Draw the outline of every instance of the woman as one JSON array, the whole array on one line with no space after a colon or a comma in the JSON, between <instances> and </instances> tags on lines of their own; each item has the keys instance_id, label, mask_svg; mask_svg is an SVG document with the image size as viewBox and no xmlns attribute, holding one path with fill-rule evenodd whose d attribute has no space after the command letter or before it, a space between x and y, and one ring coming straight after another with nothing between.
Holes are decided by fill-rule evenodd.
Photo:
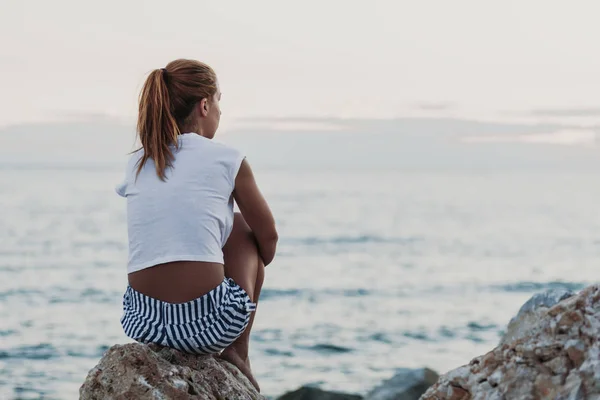
<instances>
[{"instance_id":1,"label":"woman","mask_svg":"<svg viewBox=\"0 0 600 400\"><path fill-rule=\"evenodd\" d=\"M124 182L117 187L118 194L127 198L127 214L129 243L128 286L123 301L124 312L121 322L125 333L134 340L145 343L156 343L194 354L216 354L237 366L259 390L251 371L248 355L249 337L264 276L264 267L273 261L278 237L273 216L255 181L250 165L239 152L227 146L211 141L218 128L221 112L219 106L221 95L215 72L206 64L192 60L176 60L150 73L141 92L137 130L142 148L134 153L129 161ZM234 199L242 213L233 213Z\"/></svg>"}]
</instances>

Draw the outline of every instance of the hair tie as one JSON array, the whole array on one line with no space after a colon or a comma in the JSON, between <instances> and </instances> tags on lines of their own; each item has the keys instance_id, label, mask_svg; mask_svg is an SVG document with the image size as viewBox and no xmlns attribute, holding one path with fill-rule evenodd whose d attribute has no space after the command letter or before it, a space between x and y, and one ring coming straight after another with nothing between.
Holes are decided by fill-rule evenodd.
<instances>
[{"instance_id":1,"label":"hair tie","mask_svg":"<svg viewBox=\"0 0 600 400\"><path fill-rule=\"evenodd\" d=\"M161 68L163 79L164 79L166 83L168 79L168 72L166 68Z\"/></svg>"}]
</instances>

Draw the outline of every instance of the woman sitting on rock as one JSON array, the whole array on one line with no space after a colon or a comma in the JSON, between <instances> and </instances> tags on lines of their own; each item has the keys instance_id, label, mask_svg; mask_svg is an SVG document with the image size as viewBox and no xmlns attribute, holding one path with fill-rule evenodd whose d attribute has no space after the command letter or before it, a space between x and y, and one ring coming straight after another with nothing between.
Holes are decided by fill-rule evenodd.
<instances>
[{"instance_id":1,"label":"woman sitting on rock","mask_svg":"<svg viewBox=\"0 0 600 400\"><path fill-rule=\"evenodd\" d=\"M250 165L237 150L211 140L217 131L221 113L219 105L221 95L215 71L206 64L192 60L177 60L150 73L141 92L137 130L142 147L132 155L128 163L124 182L117 187L118 194L127 198L127 215L129 244L128 285L123 301L124 312L121 321L125 333L134 340L144 343L154 343L194 354L216 354L237 366L259 390L252 375L248 354L250 331L264 276L264 269L274 258L278 236L273 216L255 181ZM242 213L233 213L234 199Z\"/></svg>"}]
</instances>

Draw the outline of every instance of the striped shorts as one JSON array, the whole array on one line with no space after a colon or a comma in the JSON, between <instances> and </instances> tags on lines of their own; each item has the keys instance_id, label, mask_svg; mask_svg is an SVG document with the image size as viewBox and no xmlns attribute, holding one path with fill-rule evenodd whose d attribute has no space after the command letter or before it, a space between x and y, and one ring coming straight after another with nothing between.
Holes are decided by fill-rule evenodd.
<instances>
[{"instance_id":1,"label":"striped shorts","mask_svg":"<svg viewBox=\"0 0 600 400\"><path fill-rule=\"evenodd\" d=\"M129 337L141 343L155 343L189 353L198 354L212 354L220 352L236 340L244 331L248 325L250 317L256 306L251 300L246 292L230 278L226 278L223 282L213 290L199 298L185 303L169 303L152 298L138 292L128 286L123 298L123 315L120 320L125 333Z\"/></svg>"}]
</instances>

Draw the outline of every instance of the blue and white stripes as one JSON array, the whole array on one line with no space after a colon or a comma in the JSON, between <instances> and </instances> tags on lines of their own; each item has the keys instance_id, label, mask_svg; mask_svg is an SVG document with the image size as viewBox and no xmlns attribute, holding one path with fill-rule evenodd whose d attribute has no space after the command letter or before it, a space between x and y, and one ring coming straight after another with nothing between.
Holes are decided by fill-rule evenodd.
<instances>
[{"instance_id":1,"label":"blue and white stripes","mask_svg":"<svg viewBox=\"0 0 600 400\"><path fill-rule=\"evenodd\" d=\"M127 336L142 343L155 343L189 353L200 354L218 353L236 340L244 331L249 323L250 313L254 311L256 306L251 300L245 291L230 278L226 278L220 285L202 297L185 303L173 304L151 298L128 287L123 298L123 307L124 313L121 319L121 323Z\"/></svg>"}]
</instances>

